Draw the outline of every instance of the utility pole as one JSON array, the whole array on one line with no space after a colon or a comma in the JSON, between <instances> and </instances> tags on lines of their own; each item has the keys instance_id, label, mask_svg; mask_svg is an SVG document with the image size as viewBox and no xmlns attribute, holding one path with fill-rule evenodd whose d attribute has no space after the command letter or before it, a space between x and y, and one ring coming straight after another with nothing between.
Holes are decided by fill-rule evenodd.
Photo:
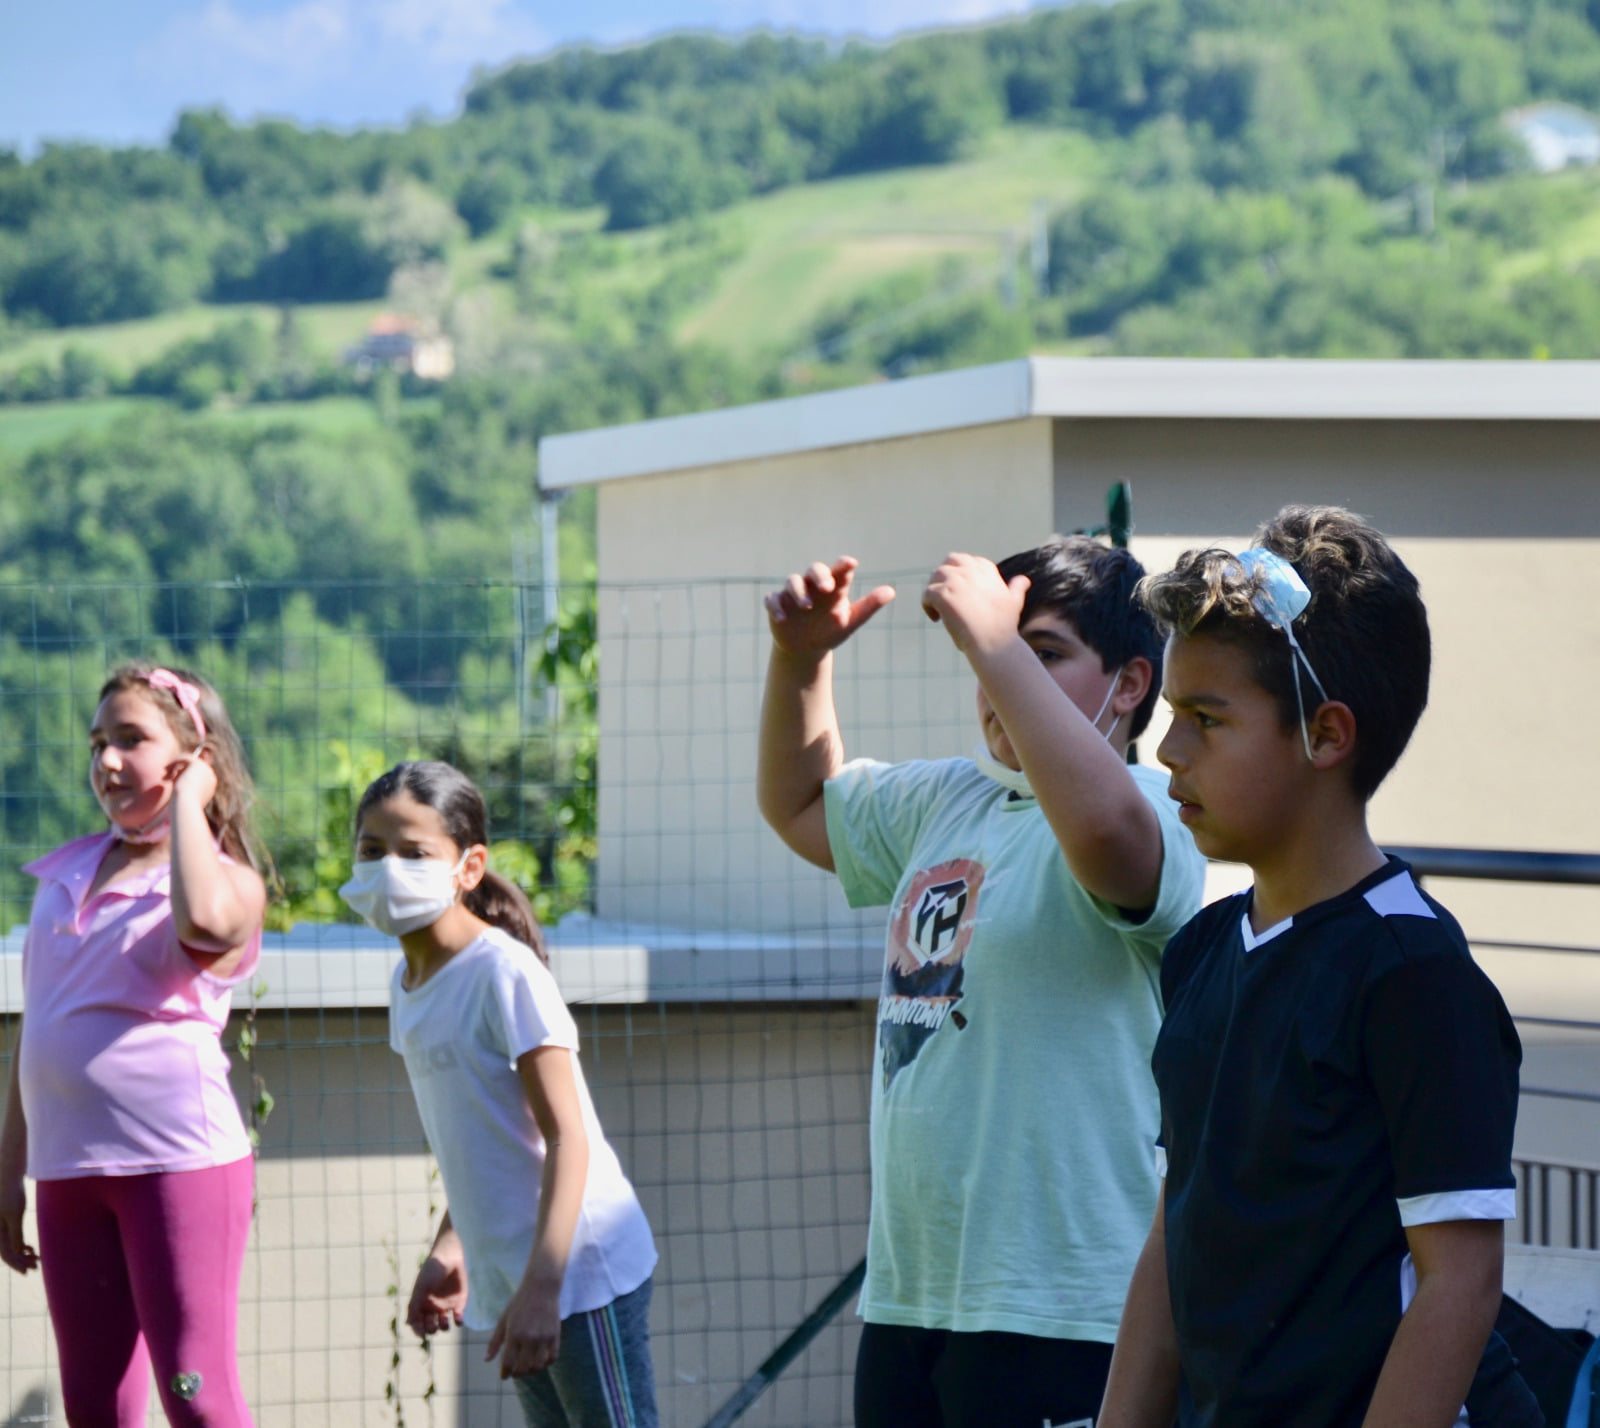
<instances>
[{"instance_id":1,"label":"utility pole","mask_svg":"<svg viewBox=\"0 0 1600 1428\"><path fill-rule=\"evenodd\" d=\"M541 491L540 498L542 609L542 627L545 633L544 646L546 652L553 653L559 644L559 562L558 517L559 505L564 493L559 491ZM552 728L557 721L559 689L556 680L550 679L546 689L547 722Z\"/></svg>"},{"instance_id":2,"label":"utility pole","mask_svg":"<svg viewBox=\"0 0 1600 1428\"><path fill-rule=\"evenodd\" d=\"M1034 294L1037 298L1049 295L1049 246L1048 213L1046 202L1040 199L1033 205L1030 255Z\"/></svg>"}]
</instances>

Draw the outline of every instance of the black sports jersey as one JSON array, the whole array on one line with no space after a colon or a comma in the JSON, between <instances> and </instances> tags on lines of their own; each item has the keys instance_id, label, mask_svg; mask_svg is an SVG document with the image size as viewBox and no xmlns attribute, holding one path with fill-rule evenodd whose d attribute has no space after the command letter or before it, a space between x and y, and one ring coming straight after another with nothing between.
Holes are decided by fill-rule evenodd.
<instances>
[{"instance_id":1,"label":"black sports jersey","mask_svg":"<svg viewBox=\"0 0 1600 1428\"><path fill-rule=\"evenodd\" d=\"M1187 1428L1358 1428L1410 1292L1406 1224L1515 1215L1511 1158L1521 1051L1500 994L1476 965L1455 919L1419 890L1406 865L1394 859L1356 887L1254 937L1248 930L1249 892L1205 907L1169 944L1161 969L1166 1016L1152 1060L1160 1092L1166 1172L1165 1224L1169 1282L1182 1363L1180 1423Z\"/></svg>"}]
</instances>

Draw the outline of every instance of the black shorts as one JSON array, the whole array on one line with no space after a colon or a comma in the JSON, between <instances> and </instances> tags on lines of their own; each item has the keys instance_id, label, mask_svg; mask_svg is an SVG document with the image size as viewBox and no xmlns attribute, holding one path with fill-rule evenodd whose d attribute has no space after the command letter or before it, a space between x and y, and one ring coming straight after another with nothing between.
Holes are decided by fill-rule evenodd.
<instances>
[{"instance_id":1,"label":"black shorts","mask_svg":"<svg viewBox=\"0 0 1600 1428\"><path fill-rule=\"evenodd\" d=\"M957 1332L866 1323L863 1328L855 1374L855 1416L857 1428L1067 1428L1091 1428L1100 1411L1113 1345L1002 1332Z\"/></svg>"}]
</instances>

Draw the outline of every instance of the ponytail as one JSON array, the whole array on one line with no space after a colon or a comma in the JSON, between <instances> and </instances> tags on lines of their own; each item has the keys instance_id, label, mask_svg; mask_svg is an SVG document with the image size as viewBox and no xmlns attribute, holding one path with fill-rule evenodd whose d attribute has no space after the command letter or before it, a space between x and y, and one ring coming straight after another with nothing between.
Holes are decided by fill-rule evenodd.
<instances>
[{"instance_id":1,"label":"ponytail","mask_svg":"<svg viewBox=\"0 0 1600 1428\"><path fill-rule=\"evenodd\" d=\"M448 835L459 850L488 843L488 814L483 796L471 779L450 764L440 761L410 761L395 766L370 784L358 804L355 821L357 830L370 807L403 792L439 814ZM476 916L528 946L548 966L544 935L529 899L521 889L500 874L486 871L479 885L463 894L463 905Z\"/></svg>"},{"instance_id":2,"label":"ponytail","mask_svg":"<svg viewBox=\"0 0 1600 1428\"><path fill-rule=\"evenodd\" d=\"M466 907L483 921L500 929L531 948L548 967L549 963L544 936L530 901L522 889L500 874L487 870L479 884L464 895L463 900Z\"/></svg>"}]
</instances>

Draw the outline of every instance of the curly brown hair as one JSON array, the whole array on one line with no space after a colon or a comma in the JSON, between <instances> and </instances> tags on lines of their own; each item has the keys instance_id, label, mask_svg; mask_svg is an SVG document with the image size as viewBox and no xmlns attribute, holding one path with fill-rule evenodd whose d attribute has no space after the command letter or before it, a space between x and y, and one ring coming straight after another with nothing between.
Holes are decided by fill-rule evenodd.
<instances>
[{"instance_id":1,"label":"curly brown hair","mask_svg":"<svg viewBox=\"0 0 1600 1428\"><path fill-rule=\"evenodd\" d=\"M1330 698L1347 705L1355 716L1358 738L1349 774L1357 796L1370 799L1402 754L1427 703L1431 654L1428 620L1417 580L1381 534L1361 517L1339 507L1290 505L1257 530L1251 545L1274 552L1292 565L1311 592L1310 603L1294 623L1295 634ZM1167 635L1219 637L1250 653L1255 681L1274 698L1284 730L1296 729L1299 722L1292 651L1284 634L1258 614L1255 602L1262 584L1231 551L1213 548L1185 551L1171 571L1142 580L1137 596Z\"/></svg>"},{"instance_id":2,"label":"curly brown hair","mask_svg":"<svg viewBox=\"0 0 1600 1428\"><path fill-rule=\"evenodd\" d=\"M216 688L192 670L145 661L131 661L115 668L99 690L99 701L124 690L136 690L161 712L186 753L205 748L216 776L217 790L205 813L209 824L227 855L270 878L270 862L253 829L254 788L242 744ZM170 690L150 684L150 675L163 668L197 689L205 735L203 742L194 722Z\"/></svg>"}]
</instances>

